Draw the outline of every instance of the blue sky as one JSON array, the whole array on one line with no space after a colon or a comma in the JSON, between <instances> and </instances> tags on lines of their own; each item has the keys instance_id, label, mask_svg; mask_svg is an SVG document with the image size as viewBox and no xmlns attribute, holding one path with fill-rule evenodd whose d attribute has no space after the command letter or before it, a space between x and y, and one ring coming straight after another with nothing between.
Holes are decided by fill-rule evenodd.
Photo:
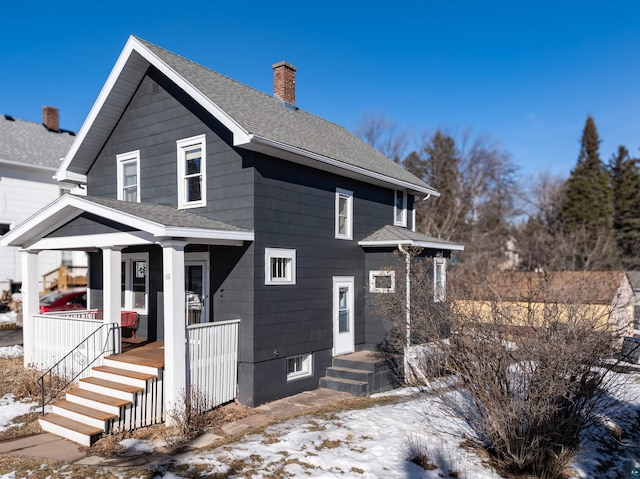
<instances>
[{"instance_id":1,"label":"blue sky","mask_svg":"<svg viewBox=\"0 0 640 479\"><path fill-rule=\"evenodd\" d=\"M544 170L566 177L577 160L581 132L588 114L594 116L601 140L601 157L606 161L621 144L640 157L640 1L561 1L377 0L175 1L28 1L4 3L0 15L0 113L40 123L43 105L59 107L62 129L79 130L129 35L134 34L264 92L272 93L272 64L285 59L297 67L297 106L353 130L365 114L383 115L416 134L442 127L454 133L469 129L475 134L486 134L503 145L525 176Z\"/></svg>"}]
</instances>

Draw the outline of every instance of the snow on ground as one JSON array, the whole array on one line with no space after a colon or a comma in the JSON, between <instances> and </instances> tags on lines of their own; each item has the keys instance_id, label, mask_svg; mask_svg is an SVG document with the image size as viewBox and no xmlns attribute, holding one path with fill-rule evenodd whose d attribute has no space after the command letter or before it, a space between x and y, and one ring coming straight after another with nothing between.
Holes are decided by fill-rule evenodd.
<instances>
[{"instance_id":1,"label":"snow on ground","mask_svg":"<svg viewBox=\"0 0 640 479\"><path fill-rule=\"evenodd\" d=\"M32 411L32 409L40 405L36 402L24 402L16 401L13 394L10 393L0 397L0 432L4 431L12 427L18 426L21 423L13 423L14 418L28 413Z\"/></svg>"},{"instance_id":2,"label":"snow on ground","mask_svg":"<svg viewBox=\"0 0 640 479\"><path fill-rule=\"evenodd\" d=\"M17 313L12 311L13 312L1 313L0 314L0 323L12 322L16 322Z\"/></svg>"},{"instance_id":3,"label":"snow on ground","mask_svg":"<svg viewBox=\"0 0 640 479\"><path fill-rule=\"evenodd\" d=\"M0 347L0 358L15 358L22 357L24 353L22 346L18 345L7 347Z\"/></svg>"},{"instance_id":4,"label":"snow on ground","mask_svg":"<svg viewBox=\"0 0 640 479\"><path fill-rule=\"evenodd\" d=\"M449 379L442 379L428 395L412 388L399 389L385 394L404 397L395 403L363 409L296 418L267 427L262 433L244 436L240 441L208 451L197 451L167 458L171 463L204 469L204 474L227 473L232 477L258 478L278 473L292 477L323 478L339 478L432 479L455 476L461 479L497 479L502 478L489 467L471 450L460 445L470 433L464 420L449 416L439 402L437 393L456 385ZM616 424L627 434L617 440L603 434L603 428L590 430L583 442L583 449L572 465L576 479L636 477L630 473L640 462L640 373L618 375L625 381L617 396L610 398L611 408L626 414L603 418L603 423ZM0 397L0 431L12 426L11 419L29 412L37 403L17 403L12 394ZM134 439L126 439L120 443L134 454L147 454L163 444ZM418 449L425 453L435 468L426 471L410 461L410 451ZM154 477L182 479L178 472L162 470L168 467L155 465L154 470L161 474ZM1 355L11 348L0 348ZM0 479L12 478L10 474Z\"/></svg>"}]
</instances>

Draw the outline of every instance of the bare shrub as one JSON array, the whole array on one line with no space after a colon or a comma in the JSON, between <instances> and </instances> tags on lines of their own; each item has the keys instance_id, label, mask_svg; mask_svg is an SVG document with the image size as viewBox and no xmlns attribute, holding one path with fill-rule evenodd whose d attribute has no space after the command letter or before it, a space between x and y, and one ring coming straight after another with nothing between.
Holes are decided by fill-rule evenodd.
<instances>
[{"instance_id":1,"label":"bare shrub","mask_svg":"<svg viewBox=\"0 0 640 479\"><path fill-rule=\"evenodd\" d=\"M204 432L208 425L208 420L206 414L208 407L206 396L195 387L191 387L187 392L183 393L179 401L167 413L181 440L188 440L198 436Z\"/></svg>"},{"instance_id":2,"label":"bare shrub","mask_svg":"<svg viewBox=\"0 0 640 479\"><path fill-rule=\"evenodd\" d=\"M547 479L559 478L579 449L581 433L598 422L610 403L609 397L619 385L609 369L620 348L621 332L627 329L618 312L604 304L589 304L589 298L596 294L598 285L576 281L570 285L560 285L553 275L541 275L510 276L506 285L496 277L482 276L478 281L466 280L463 292L448 291L448 305L414 301L414 293L411 304L411 345L420 339L437 345L438 357L445 362L439 368L453 374L461 385L460 393L443 395L443 402L455 416L465 419L474 433L476 441L489 455L495 467L507 474L526 475ZM404 299L386 295L384 300L396 306L387 305L385 311L401 310ZM425 367L424 379L428 380L434 369L432 356L413 367ZM390 316L396 330L406 327L406 318L401 316ZM449 336L442 337L443 311L448 311ZM396 347L402 344L402 334L394 332ZM433 291L427 287L421 291Z\"/></svg>"}]
</instances>

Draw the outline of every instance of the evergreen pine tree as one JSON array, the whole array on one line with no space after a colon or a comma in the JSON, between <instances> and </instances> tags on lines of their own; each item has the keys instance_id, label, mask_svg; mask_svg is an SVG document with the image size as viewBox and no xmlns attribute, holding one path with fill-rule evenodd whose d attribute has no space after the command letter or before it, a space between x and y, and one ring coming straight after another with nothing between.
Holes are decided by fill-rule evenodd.
<instances>
[{"instance_id":1,"label":"evergreen pine tree","mask_svg":"<svg viewBox=\"0 0 640 479\"><path fill-rule=\"evenodd\" d=\"M612 198L608 173L599 156L599 139L594 119L589 115L582 134L580 154L576 165L567 181L566 200L562 212L562 218L565 236L569 241L573 242L573 257L569 263L575 270L608 269L617 267L617 252L615 245L612 220L613 216Z\"/></svg>"},{"instance_id":2,"label":"evergreen pine tree","mask_svg":"<svg viewBox=\"0 0 640 479\"><path fill-rule=\"evenodd\" d=\"M417 222L421 231L434 236L448 240L459 236L458 228L462 221L461 192L461 182L459 169L460 157L453 138L437 130L424 147L424 154L413 152L405 158L403 165L410 171L436 189L442 195L438 197L432 197L427 200L418 202L416 210Z\"/></svg>"},{"instance_id":3,"label":"evergreen pine tree","mask_svg":"<svg viewBox=\"0 0 640 479\"><path fill-rule=\"evenodd\" d=\"M640 269L640 170L635 159L630 158L628 150L623 146L619 146L617 154L613 155L609 163L613 201L613 227L622 269Z\"/></svg>"}]
</instances>

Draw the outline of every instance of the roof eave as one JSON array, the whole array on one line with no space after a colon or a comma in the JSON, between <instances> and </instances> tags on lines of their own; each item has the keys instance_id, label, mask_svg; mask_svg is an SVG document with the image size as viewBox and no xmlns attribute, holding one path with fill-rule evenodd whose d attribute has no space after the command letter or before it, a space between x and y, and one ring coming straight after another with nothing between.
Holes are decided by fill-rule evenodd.
<instances>
[{"instance_id":1,"label":"roof eave","mask_svg":"<svg viewBox=\"0 0 640 479\"><path fill-rule=\"evenodd\" d=\"M429 241L403 240L390 240L370 241L365 240L357 242L360 247L392 247L405 246L418 247L432 249L439 249L455 251L464 251L464 245L452 243Z\"/></svg>"},{"instance_id":2,"label":"roof eave","mask_svg":"<svg viewBox=\"0 0 640 479\"><path fill-rule=\"evenodd\" d=\"M346 176L362 179L363 176L371 182L406 190L410 193L418 195L430 195L438 198L441 194L434 189L427 186L423 187L409 182L353 165L307 150L253 134L250 134L249 140L246 144L238 145L250 150L263 152L269 154L273 154L274 150L285 153L277 155L293 162L310 165L308 160L313 160L313 166L317 168L319 164L329 171L338 169Z\"/></svg>"}]
</instances>

